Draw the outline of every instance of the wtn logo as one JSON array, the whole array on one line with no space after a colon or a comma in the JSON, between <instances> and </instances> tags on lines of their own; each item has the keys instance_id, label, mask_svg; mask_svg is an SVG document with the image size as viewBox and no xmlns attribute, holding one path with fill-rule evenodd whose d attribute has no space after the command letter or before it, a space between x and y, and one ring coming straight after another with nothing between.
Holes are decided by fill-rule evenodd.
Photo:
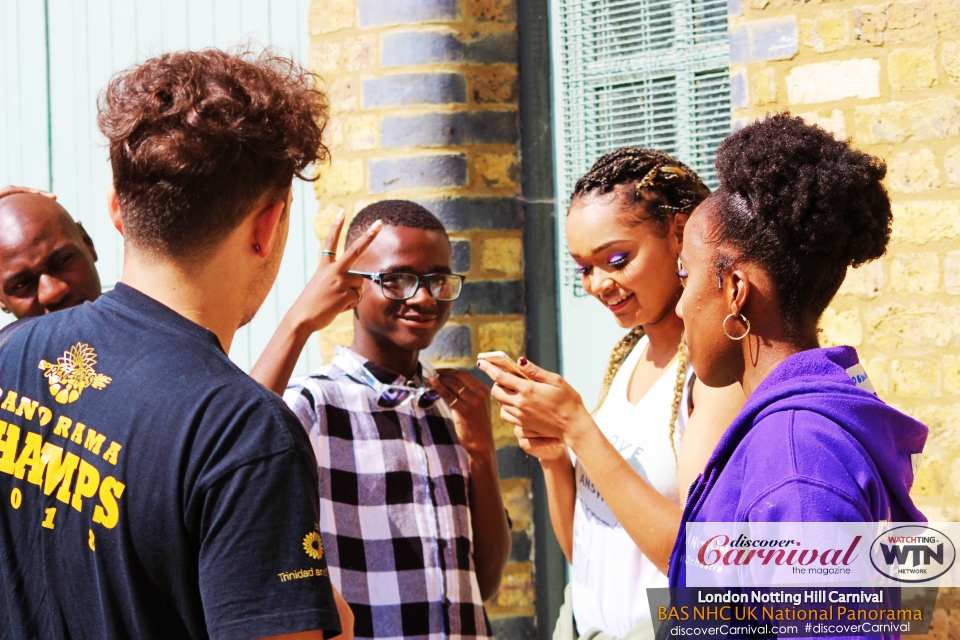
<instances>
[{"instance_id":1,"label":"wtn logo","mask_svg":"<svg viewBox=\"0 0 960 640\"><path fill-rule=\"evenodd\" d=\"M941 532L922 525L907 525L894 528L884 533L875 540L871 546L870 558L873 565L880 573L897 581L914 583L930 581L943 575L951 568L956 557L956 551L952 541Z\"/></svg>"},{"instance_id":2,"label":"wtn logo","mask_svg":"<svg viewBox=\"0 0 960 640\"><path fill-rule=\"evenodd\" d=\"M882 554L886 564L906 565L912 553L913 557L912 566L929 565L932 559L939 564L943 564L944 547L943 543L937 544L936 551L923 544L913 545L902 545L892 537L888 541L895 543L892 547L880 542ZM933 537L930 542L936 541Z\"/></svg>"}]
</instances>

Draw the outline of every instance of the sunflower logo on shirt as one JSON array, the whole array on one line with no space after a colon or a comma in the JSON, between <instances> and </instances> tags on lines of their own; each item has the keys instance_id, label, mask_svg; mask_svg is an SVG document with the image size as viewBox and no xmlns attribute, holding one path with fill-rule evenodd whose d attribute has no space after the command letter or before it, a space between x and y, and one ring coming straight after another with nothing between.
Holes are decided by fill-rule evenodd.
<instances>
[{"instance_id":1,"label":"sunflower logo on shirt","mask_svg":"<svg viewBox=\"0 0 960 640\"><path fill-rule=\"evenodd\" d=\"M311 531L303 538L303 547L306 554L311 558L315 560L320 560L323 556L323 546L321 537L318 531Z\"/></svg>"},{"instance_id":2,"label":"sunflower logo on shirt","mask_svg":"<svg viewBox=\"0 0 960 640\"><path fill-rule=\"evenodd\" d=\"M78 343L65 352L62 357L58 358L56 364L41 360L38 368L44 372L44 376L48 379L50 392L58 403L64 404L71 403L78 399L83 391L89 387L100 390L104 389L113 379L95 371L93 366L97 364L97 355L94 349L87 344Z\"/></svg>"}]
</instances>

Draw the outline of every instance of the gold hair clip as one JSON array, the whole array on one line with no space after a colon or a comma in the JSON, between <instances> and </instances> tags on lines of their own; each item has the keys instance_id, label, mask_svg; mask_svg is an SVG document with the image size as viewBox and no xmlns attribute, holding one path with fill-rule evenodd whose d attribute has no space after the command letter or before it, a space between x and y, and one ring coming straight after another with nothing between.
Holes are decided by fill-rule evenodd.
<instances>
[{"instance_id":1,"label":"gold hair clip","mask_svg":"<svg viewBox=\"0 0 960 640\"><path fill-rule=\"evenodd\" d=\"M685 172L678 167L671 167L669 166L660 168L660 172L663 174L665 179L680 178L685 178L686 176Z\"/></svg>"}]
</instances>

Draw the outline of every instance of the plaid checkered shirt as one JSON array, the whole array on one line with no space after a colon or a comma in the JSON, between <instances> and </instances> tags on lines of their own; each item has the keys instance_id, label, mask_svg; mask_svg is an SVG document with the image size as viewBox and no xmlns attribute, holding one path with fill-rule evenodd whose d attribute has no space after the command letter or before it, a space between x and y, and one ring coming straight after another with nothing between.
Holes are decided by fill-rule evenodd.
<instances>
[{"instance_id":1,"label":"plaid checkered shirt","mask_svg":"<svg viewBox=\"0 0 960 640\"><path fill-rule=\"evenodd\" d=\"M320 528L331 579L354 611L356 638L409 638L450 639L492 638L492 631L483 606L474 568L472 528L468 497L468 459L455 434L451 411L441 399L426 409L419 407L416 393L394 408L377 405L381 393L376 384L424 387L420 373L409 380L366 360L342 346L330 364L291 382L283 397L311 435L318 463L320 486Z\"/></svg>"}]
</instances>

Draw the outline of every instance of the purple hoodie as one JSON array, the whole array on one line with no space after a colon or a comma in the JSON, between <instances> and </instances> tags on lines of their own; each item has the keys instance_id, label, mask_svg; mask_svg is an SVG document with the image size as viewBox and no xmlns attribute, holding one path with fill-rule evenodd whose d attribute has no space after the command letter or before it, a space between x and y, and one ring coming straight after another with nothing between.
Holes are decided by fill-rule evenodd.
<instances>
[{"instance_id":1,"label":"purple hoodie","mask_svg":"<svg viewBox=\"0 0 960 640\"><path fill-rule=\"evenodd\" d=\"M886 405L873 393L863 388L866 377L853 347L836 347L803 351L785 359L757 388L719 442L704 471L691 488L669 566L670 587L685 586L685 523L690 522L741 522L926 521L908 495L915 476L910 455L921 453L928 433L926 426Z\"/></svg>"}]
</instances>

